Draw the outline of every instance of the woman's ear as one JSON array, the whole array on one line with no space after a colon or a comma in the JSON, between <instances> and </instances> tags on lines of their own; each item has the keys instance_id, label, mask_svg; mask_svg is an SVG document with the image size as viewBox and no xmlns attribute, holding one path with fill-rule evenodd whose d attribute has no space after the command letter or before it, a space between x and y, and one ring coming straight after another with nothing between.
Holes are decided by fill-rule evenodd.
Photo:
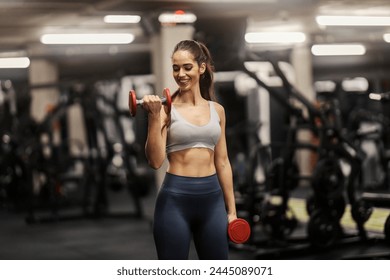
<instances>
[{"instance_id":1,"label":"woman's ear","mask_svg":"<svg viewBox=\"0 0 390 280\"><path fill-rule=\"evenodd\" d=\"M202 63L199 68L200 74L203 74L206 70L206 64L204 63Z\"/></svg>"}]
</instances>

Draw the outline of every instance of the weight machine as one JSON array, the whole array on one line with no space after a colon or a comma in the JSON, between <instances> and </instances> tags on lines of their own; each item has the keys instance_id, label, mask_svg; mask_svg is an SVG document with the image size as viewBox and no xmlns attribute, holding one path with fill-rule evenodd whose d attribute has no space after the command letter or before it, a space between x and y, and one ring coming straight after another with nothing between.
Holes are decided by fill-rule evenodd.
<instances>
[{"instance_id":1,"label":"weight machine","mask_svg":"<svg viewBox=\"0 0 390 280\"><path fill-rule=\"evenodd\" d=\"M27 188L26 183L28 180L28 171L23 156L23 152L19 145L23 138L31 135L30 124L23 113L25 108L23 106L25 102L20 102L23 100L17 100L17 98L14 86L10 80L0 81L0 156L0 208L12 209L18 211L23 209L27 195ZM18 128L22 120L26 125L23 135L18 134Z\"/></svg>"},{"instance_id":2,"label":"weight machine","mask_svg":"<svg viewBox=\"0 0 390 280\"><path fill-rule=\"evenodd\" d=\"M390 208L390 132L389 128L390 124L390 119L388 114L388 107L390 103L390 92L382 93L370 93L369 98L380 103L383 112L375 113L371 112L367 109L359 109L351 112L348 125L349 130L351 130L351 138L355 141L357 145L363 149L367 146L366 151L372 156L365 158L362 175L359 178L359 185L358 185L361 198L367 203L375 207ZM385 238L390 244L390 216L389 214L384 225L384 232ZM375 148L374 151L370 150L374 144ZM371 147L367 145L371 143Z\"/></svg>"},{"instance_id":3,"label":"weight machine","mask_svg":"<svg viewBox=\"0 0 390 280\"><path fill-rule=\"evenodd\" d=\"M287 236L289 236L296 225L294 218L290 218L288 204L290 194L300 180L293 157L297 149L309 149L318 154L318 159L311 177L310 182L313 192L307 200L307 207L310 217L306 228L307 237L304 241L309 242L309 247L302 247L308 250L315 249L327 249L354 235L345 233L340 224L340 220L344 213L347 202L351 205L351 215L356 225L358 241L363 242L369 240L364 224L369 218L373 210L372 205L362 198L357 190L357 186L362 166L362 162L365 156L362 150L354 144L342 130L340 112L337 104L325 103L318 108L303 96L288 80L276 61L267 53L261 56L253 53L246 53L247 59L254 61L267 61L271 63L276 75L283 81L284 96L261 80L256 73L249 71L242 63L239 69L255 80L258 86L266 89L277 102L287 109L290 117L288 136L280 158L273 159L269 165L264 167L268 173L266 183L268 192L272 191L280 196L281 202L276 205L272 205L263 197L255 203L256 193L256 182L252 179L249 188L249 194L252 212L250 216L255 217L255 212L261 218L251 223L252 227L261 222L271 227L272 237L283 241L282 248L286 249L292 244L296 244L296 240L288 240ZM318 145L297 142L296 134L299 129L309 129L318 139ZM301 103L306 110L307 115L300 109L294 106L291 99ZM260 144L254 148L256 155L256 150L265 148ZM343 165L349 165L349 173L344 170ZM255 171L252 166L251 172Z\"/></svg>"},{"instance_id":4,"label":"weight machine","mask_svg":"<svg viewBox=\"0 0 390 280\"><path fill-rule=\"evenodd\" d=\"M85 218L126 217L142 218L143 214L141 198L148 193L148 189L153 183L153 177L137 165L138 150L135 144L126 143L124 129L119 122L122 116L130 117L129 113L121 111L116 107L118 87L114 92L110 92L111 97L106 96L99 91L98 83L89 85L79 84L68 86L62 91L58 104L51 109L41 123L37 125L37 133L31 148L34 153L30 158L30 167L33 173L42 180L38 183L39 192L37 196L37 185L31 184L29 212L25 222L32 223L49 222ZM66 114L72 105L78 105L82 110L82 117L81 121L85 126L86 144L68 138L66 132L59 143L55 143L55 133L67 127ZM133 202L133 211L110 211L108 191L118 192L125 189L128 193ZM42 209L46 213L42 215L37 215ZM76 156L71 153L76 149ZM70 207L73 211L67 211Z\"/></svg>"}]
</instances>

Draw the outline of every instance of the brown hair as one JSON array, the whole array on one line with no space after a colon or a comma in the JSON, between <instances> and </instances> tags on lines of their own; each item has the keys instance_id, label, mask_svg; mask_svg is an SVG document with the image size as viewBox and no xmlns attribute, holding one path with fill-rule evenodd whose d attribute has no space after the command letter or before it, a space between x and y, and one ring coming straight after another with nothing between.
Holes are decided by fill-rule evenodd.
<instances>
[{"instance_id":1,"label":"brown hair","mask_svg":"<svg viewBox=\"0 0 390 280\"><path fill-rule=\"evenodd\" d=\"M208 100L216 101L214 90L214 82L213 77L214 67L212 58L210 53L207 47L202 43L198 42L194 40L183 40L178 43L173 50L173 54L178 51L188 51L194 56L194 60L198 63L199 67L204 62L206 66L205 72L201 75L200 84L200 89L202 97Z\"/></svg>"}]
</instances>

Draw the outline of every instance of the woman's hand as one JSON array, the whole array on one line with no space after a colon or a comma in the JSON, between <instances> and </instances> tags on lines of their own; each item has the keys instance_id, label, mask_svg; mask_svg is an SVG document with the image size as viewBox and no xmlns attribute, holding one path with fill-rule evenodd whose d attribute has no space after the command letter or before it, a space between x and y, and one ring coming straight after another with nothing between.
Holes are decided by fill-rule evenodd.
<instances>
[{"instance_id":1,"label":"woman's hand","mask_svg":"<svg viewBox=\"0 0 390 280\"><path fill-rule=\"evenodd\" d=\"M237 215L235 214L228 214L228 223L229 223L235 220L236 218L237 220Z\"/></svg>"},{"instance_id":2,"label":"woman's hand","mask_svg":"<svg viewBox=\"0 0 390 280\"><path fill-rule=\"evenodd\" d=\"M143 102L143 107L149 114L156 115L160 114L162 103L161 98L157 95L146 95L142 98Z\"/></svg>"}]
</instances>

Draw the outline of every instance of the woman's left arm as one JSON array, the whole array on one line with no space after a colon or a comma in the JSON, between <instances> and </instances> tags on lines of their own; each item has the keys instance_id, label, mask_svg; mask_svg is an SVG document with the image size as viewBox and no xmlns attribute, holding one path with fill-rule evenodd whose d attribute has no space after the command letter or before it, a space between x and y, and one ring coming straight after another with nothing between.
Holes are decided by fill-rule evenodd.
<instances>
[{"instance_id":1,"label":"woman's left arm","mask_svg":"<svg viewBox=\"0 0 390 280\"><path fill-rule=\"evenodd\" d=\"M220 184L222 188L226 207L228 216L228 222L230 222L237 218L236 207L235 202L233 182L233 177L232 170L227 151L227 148L225 132L225 127L226 121L224 108L220 104L214 103L217 111L220 118L221 131L221 135L219 140L215 148L214 158L216 170Z\"/></svg>"}]
</instances>

